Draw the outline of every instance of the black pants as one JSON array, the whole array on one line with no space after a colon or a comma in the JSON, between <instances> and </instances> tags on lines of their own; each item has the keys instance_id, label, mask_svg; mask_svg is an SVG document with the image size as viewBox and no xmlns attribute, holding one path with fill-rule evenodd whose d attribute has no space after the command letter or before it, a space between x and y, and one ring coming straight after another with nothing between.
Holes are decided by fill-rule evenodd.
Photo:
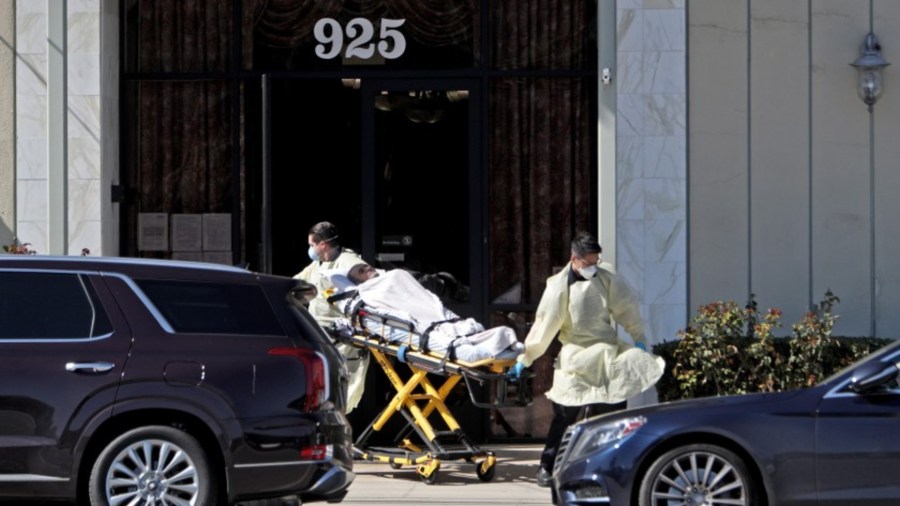
<instances>
[{"instance_id":1,"label":"black pants","mask_svg":"<svg viewBox=\"0 0 900 506\"><path fill-rule=\"evenodd\" d=\"M615 404L600 403L583 406L564 406L553 402L552 406L554 415L552 419L540 461L541 467L552 472L555 459L559 445L567 428L578 420L582 410L585 410L585 417L588 417L624 409L627 403L623 401Z\"/></svg>"}]
</instances>

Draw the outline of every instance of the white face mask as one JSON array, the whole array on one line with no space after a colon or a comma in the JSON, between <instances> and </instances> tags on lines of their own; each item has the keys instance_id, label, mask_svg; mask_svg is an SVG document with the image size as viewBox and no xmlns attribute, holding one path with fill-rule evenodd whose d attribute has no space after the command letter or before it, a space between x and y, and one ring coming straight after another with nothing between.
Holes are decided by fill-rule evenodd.
<instances>
[{"instance_id":1,"label":"white face mask","mask_svg":"<svg viewBox=\"0 0 900 506\"><path fill-rule=\"evenodd\" d=\"M586 279L590 279L590 278L594 277L598 269L596 265L590 265L580 269L575 269L579 274Z\"/></svg>"}]
</instances>

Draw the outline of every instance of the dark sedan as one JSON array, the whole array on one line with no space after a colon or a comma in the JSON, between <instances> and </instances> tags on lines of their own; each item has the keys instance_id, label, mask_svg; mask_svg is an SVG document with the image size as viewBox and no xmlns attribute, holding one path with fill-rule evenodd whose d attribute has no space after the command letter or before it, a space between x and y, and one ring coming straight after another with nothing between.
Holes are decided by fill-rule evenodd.
<instances>
[{"instance_id":1,"label":"dark sedan","mask_svg":"<svg viewBox=\"0 0 900 506\"><path fill-rule=\"evenodd\" d=\"M812 388L778 393L697 399L660 404L593 418L572 426L565 435L554 470L553 498L555 504L572 505L608 504L614 506L812 505L871 506L900 504L900 389L897 383L900 341L885 347Z\"/></svg>"}]
</instances>

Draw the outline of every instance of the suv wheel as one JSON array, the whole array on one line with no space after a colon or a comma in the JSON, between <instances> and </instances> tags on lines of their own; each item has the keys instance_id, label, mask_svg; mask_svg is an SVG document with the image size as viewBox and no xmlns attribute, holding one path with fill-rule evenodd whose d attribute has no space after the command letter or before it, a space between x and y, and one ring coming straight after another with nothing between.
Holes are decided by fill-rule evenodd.
<instances>
[{"instance_id":1,"label":"suv wheel","mask_svg":"<svg viewBox=\"0 0 900 506\"><path fill-rule=\"evenodd\" d=\"M105 447L94 464L90 477L89 492L91 505L121 504L146 505L157 504L189 504L195 506L213 506L216 502L215 474L211 471L208 457L196 439L185 432L167 426L150 426L134 429L118 437Z\"/></svg>"}]
</instances>

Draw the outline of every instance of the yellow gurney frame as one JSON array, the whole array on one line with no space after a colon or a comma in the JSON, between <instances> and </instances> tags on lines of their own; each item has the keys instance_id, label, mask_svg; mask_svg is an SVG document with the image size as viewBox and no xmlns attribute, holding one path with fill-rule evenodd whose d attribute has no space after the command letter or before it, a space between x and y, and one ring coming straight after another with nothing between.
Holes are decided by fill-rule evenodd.
<instances>
[{"instance_id":1,"label":"yellow gurney frame","mask_svg":"<svg viewBox=\"0 0 900 506\"><path fill-rule=\"evenodd\" d=\"M450 361L445 356L403 348L401 343L388 343L378 336L355 334L340 338L369 351L384 371L396 392L388 405L356 440L354 447L355 457L365 460L388 463L397 470L405 465L415 466L419 476L427 484L434 484L442 461L460 460L474 463L477 477L486 482L494 478L496 459L493 452L483 450L473 443L464 432L444 401L460 380L464 380L472 402L476 407L489 408L530 405L532 400L530 386L531 375L527 374L514 383L509 380L505 372L515 363L514 359L487 359L474 362ZM407 424L399 446L394 448L368 448L366 442L373 433L381 430L392 416L399 412L405 419ZM408 365L413 374L405 382L395 369L391 356ZM435 414L440 417L447 430L437 430L428 418ZM447 378L437 388L429 378L429 373ZM417 445L407 437L410 431L415 432L425 447ZM482 393L482 398L476 397L476 391Z\"/></svg>"}]
</instances>

